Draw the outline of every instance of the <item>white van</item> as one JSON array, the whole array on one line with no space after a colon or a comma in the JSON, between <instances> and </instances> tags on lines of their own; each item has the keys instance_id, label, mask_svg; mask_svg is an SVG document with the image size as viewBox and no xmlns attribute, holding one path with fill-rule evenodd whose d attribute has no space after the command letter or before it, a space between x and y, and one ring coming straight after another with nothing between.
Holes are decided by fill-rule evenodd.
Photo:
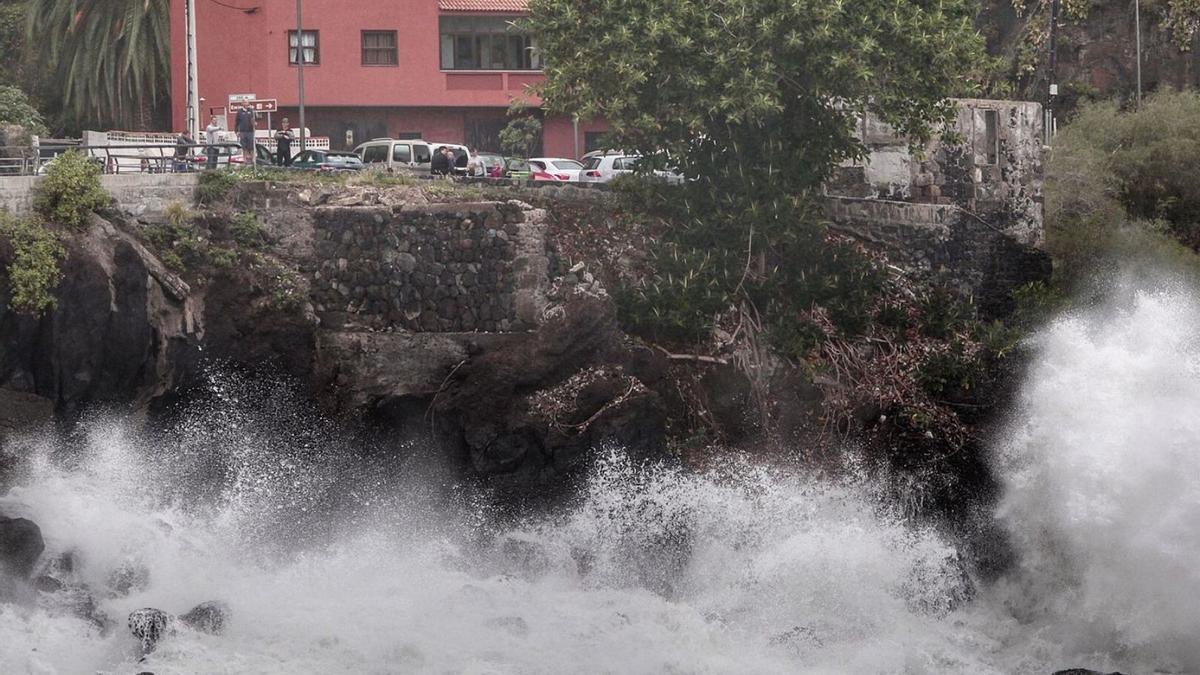
<instances>
[{"instance_id":1,"label":"white van","mask_svg":"<svg viewBox=\"0 0 1200 675\"><path fill-rule=\"evenodd\" d=\"M453 152L455 157L454 172L457 175L466 175L468 167L471 161L472 157L467 146L458 144L427 141L428 144L433 151L442 146L449 148ZM460 158L465 156L465 160Z\"/></svg>"},{"instance_id":2,"label":"white van","mask_svg":"<svg viewBox=\"0 0 1200 675\"><path fill-rule=\"evenodd\" d=\"M430 169L431 151L430 144L421 140L399 140L387 138L371 139L353 150L362 160L366 168L393 171L399 170L428 173Z\"/></svg>"}]
</instances>

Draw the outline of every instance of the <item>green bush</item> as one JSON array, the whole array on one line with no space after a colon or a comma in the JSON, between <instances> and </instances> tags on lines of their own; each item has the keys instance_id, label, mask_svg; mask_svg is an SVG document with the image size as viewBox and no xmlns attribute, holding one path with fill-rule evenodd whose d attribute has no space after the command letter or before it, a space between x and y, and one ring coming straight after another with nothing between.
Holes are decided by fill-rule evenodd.
<instances>
[{"instance_id":1,"label":"green bush","mask_svg":"<svg viewBox=\"0 0 1200 675\"><path fill-rule=\"evenodd\" d=\"M0 125L16 125L22 127L29 134L43 135L47 132L42 116L32 104L25 92L14 86L0 85Z\"/></svg>"},{"instance_id":2,"label":"green bush","mask_svg":"<svg viewBox=\"0 0 1200 675\"><path fill-rule=\"evenodd\" d=\"M262 222L254 212L240 212L235 216L230 225L230 235L236 243L244 247L255 248L262 246L266 241L266 234Z\"/></svg>"},{"instance_id":3,"label":"green bush","mask_svg":"<svg viewBox=\"0 0 1200 675\"><path fill-rule=\"evenodd\" d=\"M6 271L11 294L10 304L16 311L33 314L40 314L56 306L57 302L54 292L62 276L60 263L65 256L65 250L59 236L35 218L17 218L0 210L0 237L8 241L13 251L13 258Z\"/></svg>"},{"instance_id":4,"label":"green bush","mask_svg":"<svg viewBox=\"0 0 1200 675\"><path fill-rule=\"evenodd\" d=\"M58 156L47 165L46 175L38 182L34 192L34 210L48 221L74 228L80 228L86 223L89 213L110 205L111 199L100 183L100 169L90 158L76 151L71 151Z\"/></svg>"},{"instance_id":5,"label":"green bush","mask_svg":"<svg viewBox=\"0 0 1200 675\"><path fill-rule=\"evenodd\" d=\"M1164 91L1146 99L1141 111L1123 111L1113 102L1084 105L1074 119L1057 135L1047 162L1045 194L1046 249L1055 258L1057 282L1070 287L1096 269L1110 268L1115 261L1139 263L1155 259L1185 268L1200 269L1200 261L1184 249L1200 250L1200 93Z\"/></svg>"},{"instance_id":6,"label":"green bush","mask_svg":"<svg viewBox=\"0 0 1200 675\"><path fill-rule=\"evenodd\" d=\"M197 191L197 199L204 204L212 204L223 200L239 181L237 173L233 171L218 170L216 171L207 171L200 174Z\"/></svg>"}]
</instances>

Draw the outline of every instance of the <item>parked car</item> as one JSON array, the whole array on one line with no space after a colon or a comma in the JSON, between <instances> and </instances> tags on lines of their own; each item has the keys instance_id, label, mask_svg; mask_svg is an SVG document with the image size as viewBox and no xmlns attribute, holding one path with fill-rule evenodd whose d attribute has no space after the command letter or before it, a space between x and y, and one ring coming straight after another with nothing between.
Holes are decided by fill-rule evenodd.
<instances>
[{"instance_id":1,"label":"parked car","mask_svg":"<svg viewBox=\"0 0 1200 675\"><path fill-rule=\"evenodd\" d=\"M364 164L359 156L350 152L339 152L320 150L306 150L295 157L292 164L292 168L325 171L358 171L364 169Z\"/></svg>"},{"instance_id":2,"label":"parked car","mask_svg":"<svg viewBox=\"0 0 1200 675\"><path fill-rule=\"evenodd\" d=\"M371 140L357 146L353 152L359 157L366 168L381 169L389 171L404 170L427 173L430 168L430 161L432 153L431 143L421 140L399 140L387 138L380 138Z\"/></svg>"},{"instance_id":3,"label":"parked car","mask_svg":"<svg viewBox=\"0 0 1200 675\"><path fill-rule=\"evenodd\" d=\"M477 167L475 175L485 177L498 178L503 177L505 163L505 159L502 155L495 153L479 153L474 156L474 160Z\"/></svg>"},{"instance_id":4,"label":"parked car","mask_svg":"<svg viewBox=\"0 0 1200 675\"><path fill-rule=\"evenodd\" d=\"M532 167L538 168L545 172L552 174L560 181L575 182L580 181L580 174L583 168L583 164L575 160L560 158L532 158L528 161Z\"/></svg>"},{"instance_id":5,"label":"parked car","mask_svg":"<svg viewBox=\"0 0 1200 675\"><path fill-rule=\"evenodd\" d=\"M228 167L233 156L238 156L240 161L241 149L230 145L218 145L214 147L217 152L217 168L223 168ZM207 154L208 148L194 148L191 160L194 165L198 168L203 168L207 166L208 159Z\"/></svg>"},{"instance_id":6,"label":"parked car","mask_svg":"<svg viewBox=\"0 0 1200 675\"><path fill-rule=\"evenodd\" d=\"M617 176L629 174L633 172L641 158L640 156L618 152L608 152L596 151L583 156L579 181L587 183L607 183Z\"/></svg>"},{"instance_id":7,"label":"parked car","mask_svg":"<svg viewBox=\"0 0 1200 675\"><path fill-rule=\"evenodd\" d=\"M531 169L527 160L511 157L505 159L502 177L519 180L527 180L530 176Z\"/></svg>"},{"instance_id":8,"label":"parked car","mask_svg":"<svg viewBox=\"0 0 1200 675\"><path fill-rule=\"evenodd\" d=\"M582 159L582 170L580 174L580 182L606 183L619 175L625 175L633 173L642 159L640 155L616 151L594 151L584 155ZM684 177L675 170L654 170L654 176L672 184L684 182Z\"/></svg>"},{"instance_id":9,"label":"parked car","mask_svg":"<svg viewBox=\"0 0 1200 675\"><path fill-rule=\"evenodd\" d=\"M255 143L255 161L258 166L269 166L274 165L275 159L275 155L264 145L260 143ZM233 166L241 166L245 164L242 152L237 152L228 158L228 163Z\"/></svg>"}]
</instances>

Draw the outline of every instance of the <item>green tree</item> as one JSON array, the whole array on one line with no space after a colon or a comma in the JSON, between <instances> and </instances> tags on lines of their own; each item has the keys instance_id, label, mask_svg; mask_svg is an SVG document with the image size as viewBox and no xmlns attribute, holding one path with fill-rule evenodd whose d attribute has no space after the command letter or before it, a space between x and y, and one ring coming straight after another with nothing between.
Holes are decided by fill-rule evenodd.
<instances>
[{"instance_id":1,"label":"green tree","mask_svg":"<svg viewBox=\"0 0 1200 675\"><path fill-rule=\"evenodd\" d=\"M41 116L29 100L28 96L21 90L14 86L0 85L0 126L7 125L17 125L26 129L29 133L38 134L45 134L45 127Z\"/></svg>"},{"instance_id":2,"label":"green tree","mask_svg":"<svg viewBox=\"0 0 1200 675\"><path fill-rule=\"evenodd\" d=\"M982 40L973 25L977 3L969 0L612 0L591 3L530 0L530 15L522 27L533 36L544 58L546 78L539 91L548 112L608 120L610 145L643 155L642 173L670 165L689 180L676 191L650 189L639 193L674 224L655 248L656 276L626 296L629 324L670 322L657 333L699 338L721 307L748 303L776 321L783 341L802 345L811 328L800 319L816 304L848 331L860 327L880 279L850 249L824 240L817 197L837 164L866 155L856 132L861 118L869 112L919 143L955 112L950 95L979 91L971 76L986 68Z\"/></svg>"},{"instance_id":3,"label":"green tree","mask_svg":"<svg viewBox=\"0 0 1200 675\"><path fill-rule=\"evenodd\" d=\"M523 157L530 157L535 153L540 143L543 126L541 120L529 113L523 105L515 105L509 109L509 121L499 134L499 140L502 152L508 155Z\"/></svg>"},{"instance_id":4,"label":"green tree","mask_svg":"<svg viewBox=\"0 0 1200 675\"><path fill-rule=\"evenodd\" d=\"M95 124L103 127L146 128L150 126L153 111L166 92L169 75L169 1L163 0L30 0L26 26L28 39L37 59L51 69L61 89L65 111L79 124Z\"/></svg>"},{"instance_id":5,"label":"green tree","mask_svg":"<svg viewBox=\"0 0 1200 675\"><path fill-rule=\"evenodd\" d=\"M523 25L535 38L544 58L546 79L540 91L546 107L555 112L608 119L615 144L648 155L662 150L687 175L754 198L802 195L819 187L839 162L863 156L864 148L855 135L856 120L868 110L915 140L927 138L934 124L950 115L954 105L946 97L969 89L966 79L983 58L982 41L972 24L977 4L969 0L612 0L599 3L570 3L557 0L530 0L531 17Z\"/></svg>"},{"instance_id":6,"label":"green tree","mask_svg":"<svg viewBox=\"0 0 1200 675\"><path fill-rule=\"evenodd\" d=\"M78 151L69 151L57 157L48 164L46 175L36 185L34 193L34 210L48 222L75 228L84 227L91 212L109 205L111 198L101 185L99 168L90 158Z\"/></svg>"}]
</instances>

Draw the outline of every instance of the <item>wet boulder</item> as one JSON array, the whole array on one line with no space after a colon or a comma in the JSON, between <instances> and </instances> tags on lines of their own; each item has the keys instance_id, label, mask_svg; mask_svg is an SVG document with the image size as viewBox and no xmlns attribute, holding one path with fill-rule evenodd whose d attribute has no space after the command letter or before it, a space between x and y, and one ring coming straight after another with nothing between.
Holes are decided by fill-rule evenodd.
<instances>
[{"instance_id":1,"label":"wet boulder","mask_svg":"<svg viewBox=\"0 0 1200 675\"><path fill-rule=\"evenodd\" d=\"M208 601L198 605L180 617L180 621L185 625L194 630L214 635L218 635L224 632L230 616L230 611L227 605L218 601Z\"/></svg>"},{"instance_id":2,"label":"wet boulder","mask_svg":"<svg viewBox=\"0 0 1200 675\"><path fill-rule=\"evenodd\" d=\"M148 587L150 580L150 573L148 567L139 562L127 560L111 572L107 580L108 589L113 597L124 597L133 592L139 592L144 590Z\"/></svg>"},{"instance_id":3,"label":"wet boulder","mask_svg":"<svg viewBox=\"0 0 1200 675\"><path fill-rule=\"evenodd\" d=\"M174 632L175 617L161 610L154 608L143 608L131 612L128 618L128 626L133 636L140 641L143 653L149 653L153 651L161 639Z\"/></svg>"},{"instance_id":4,"label":"wet boulder","mask_svg":"<svg viewBox=\"0 0 1200 675\"><path fill-rule=\"evenodd\" d=\"M27 579L31 575L38 560L45 548L40 529L34 522L21 518L9 518L0 516L0 572L21 579Z\"/></svg>"}]
</instances>

